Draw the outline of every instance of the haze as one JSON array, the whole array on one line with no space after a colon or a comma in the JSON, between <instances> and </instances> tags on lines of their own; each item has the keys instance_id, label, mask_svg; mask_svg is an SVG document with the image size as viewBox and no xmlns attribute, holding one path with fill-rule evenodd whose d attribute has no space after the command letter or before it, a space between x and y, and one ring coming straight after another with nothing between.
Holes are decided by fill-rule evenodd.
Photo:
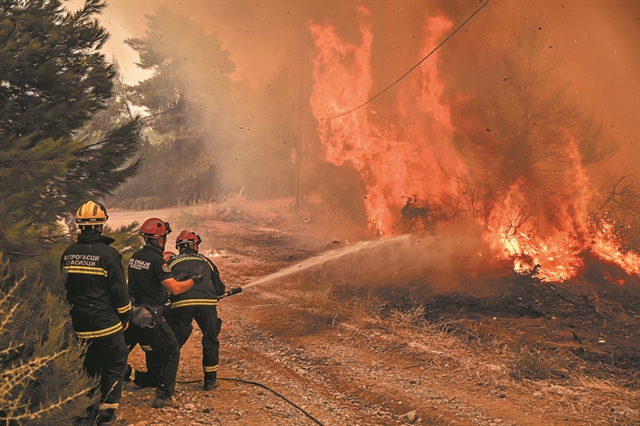
<instances>
[{"instance_id":1,"label":"haze","mask_svg":"<svg viewBox=\"0 0 640 426\"><path fill-rule=\"evenodd\" d=\"M207 32L217 32L236 67L234 78L247 80L257 91L281 68L310 69L312 59L317 53L307 27L308 19L320 25L333 25L340 36L356 45L360 43L359 25L363 18L357 6L365 6L370 12L369 20L373 29L372 63L373 95L400 76L420 59L418 40L425 14L443 13L457 26L477 8L479 3L475 1L420 2L284 1L118 1L112 0L100 20L112 35L105 48L106 55L118 58L126 84L133 84L147 75L135 66L136 54L122 42L127 38L143 36L145 31L145 14L154 12L162 5L174 12L187 15ZM481 67L488 51L499 48L504 41L504 35L527 19L532 20L545 34L560 59L555 70L558 76L570 82L568 90L580 98L585 110L594 112L602 122L604 137L616 141L620 147L614 156L591 167L589 172L595 177L605 177L624 171L631 173L640 173L640 2L533 1L529 2L494 0L439 51L443 61L457 60L472 77L474 64ZM302 84L312 85L311 76L302 70ZM80 7L81 1L74 0L66 3L71 10ZM206 56L206 46L202 46L202 54ZM468 49L478 45L482 49Z\"/></svg>"}]
</instances>

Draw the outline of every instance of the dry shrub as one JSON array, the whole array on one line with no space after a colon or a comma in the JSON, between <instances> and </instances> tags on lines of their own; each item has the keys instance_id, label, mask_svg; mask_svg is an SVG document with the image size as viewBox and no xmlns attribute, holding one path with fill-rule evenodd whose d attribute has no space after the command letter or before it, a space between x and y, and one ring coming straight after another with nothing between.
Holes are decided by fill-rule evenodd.
<instances>
[{"instance_id":1,"label":"dry shrub","mask_svg":"<svg viewBox=\"0 0 640 426\"><path fill-rule=\"evenodd\" d=\"M154 196L145 197L147 196L141 196L136 198L126 198L114 206L126 210L136 210L140 211L145 210L151 210L156 209L162 207L161 198Z\"/></svg>"},{"instance_id":2,"label":"dry shrub","mask_svg":"<svg viewBox=\"0 0 640 426\"><path fill-rule=\"evenodd\" d=\"M524 379L539 380L551 377L551 369L548 360L543 357L538 350L530 349L525 346L519 350L514 361L509 366L509 373L512 378L517 379Z\"/></svg>"},{"instance_id":3,"label":"dry shrub","mask_svg":"<svg viewBox=\"0 0 640 426\"><path fill-rule=\"evenodd\" d=\"M329 313L333 318L332 327L340 322L349 321L360 321L368 323L381 321L381 313L387 306L386 302L376 297L369 295L365 295L362 297L353 296L349 297L336 297L335 286L329 281L318 279L313 280L303 278L295 280L297 289L293 298L289 299L290 303L304 308L316 310Z\"/></svg>"},{"instance_id":4,"label":"dry shrub","mask_svg":"<svg viewBox=\"0 0 640 426\"><path fill-rule=\"evenodd\" d=\"M197 229L205 220L223 220L226 211L230 209L227 202L199 201L192 204L184 205L179 206L177 213L172 214L168 219L171 224L174 231L181 229Z\"/></svg>"},{"instance_id":5,"label":"dry shrub","mask_svg":"<svg viewBox=\"0 0 640 426\"><path fill-rule=\"evenodd\" d=\"M71 336L66 327L67 307L60 299L44 288L40 281L31 282L24 278L18 279L13 283L0 256L0 423L10 425L30 425L65 426L71 424L74 416L79 415L92 401L87 395L97 382L87 376L81 371L85 348Z\"/></svg>"},{"instance_id":6,"label":"dry shrub","mask_svg":"<svg viewBox=\"0 0 640 426\"><path fill-rule=\"evenodd\" d=\"M401 308L395 308L390 311L389 319L393 325L413 327L423 329L428 326L428 322L426 319L426 309L423 303L412 301L411 306L407 308L399 309Z\"/></svg>"},{"instance_id":7,"label":"dry shrub","mask_svg":"<svg viewBox=\"0 0 640 426\"><path fill-rule=\"evenodd\" d=\"M533 411L583 424L640 424L640 391L624 387L626 382L594 377L586 368L586 362L563 350L547 352L522 345L514 345L501 339L494 338L491 345L474 344L483 337L479 334L469 341L467 328L459 327L455 333L448 327L453 321L431 323L425 319L425 307L419 302L411 301L402 307L390 307L387 301L355 288L348 291L342 286L334 286L330 280L316 280L297 278L290 280L275 293L282 295L286 291L294 297L281 298L281 302L291 307L329 315L331 319L330 325L345 336L368 339L375 335L376 345L384 345L387 350L401 350L406 355L414 355L415 363L406 367L407 375L421 367L428 370L442 372L458 382L475 388L480 385L488 392L496 397L516 395L529 403Z\"/></svg>"},{"instance_id":8,"label":"dry shrub","mask_svg":"<svg viewBox=\"0 0 640 426\"><path fill-rule=\"evenodd\" d=\"M558 351L551 353L544 353L537 349L524 346L516 349L515 354L515 359L508 364L509 375L514 379L518 380L525 379L533 380L554 379L563 379L578 374L576 370L576 358L572 361L567 353L562 351Z\"/></svg>"}]
</instances>

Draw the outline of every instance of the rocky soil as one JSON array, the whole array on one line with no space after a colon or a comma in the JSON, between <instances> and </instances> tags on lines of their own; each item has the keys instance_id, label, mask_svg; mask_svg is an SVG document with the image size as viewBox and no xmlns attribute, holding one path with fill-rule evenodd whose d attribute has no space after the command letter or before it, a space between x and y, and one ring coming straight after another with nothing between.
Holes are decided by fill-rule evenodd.
<instances>
[{"instance_id":1,"label":"rocky soil","mask_svg":"<svg viewBox=\"0 0 640 426\"><path fill-rule=\"evenodd\" d=\"M551 310L536 318L529 315L478 308L459 309L460 296L449 299L436 298L398 309L378 296L363 301L317 279L292 276L254 287L219 302L219 316L224 320L221 339L220 386L212 391L202 391L200 332L197 328L182 351L176 396L180 408L151 409L154 391L129 384L125 388L120 412L130 425L387 425L410 424L433 425L519 425L640 424L640 394L637 367L624 369L580 357L569 350L580 347L568 331L539 333L549 328L544 323L556 321ZM208 221L200 227L204 242L201 252L211 255L228 287L239 287L333 246L334 236L313 237L302 225L248 221L224 222ZM621 337L631 352L640 350L640 338L637 334L640 317L627 317L628 334ZM145 369L142 353L136 348L129 360L135 367ZM531 370L543 375L525 374Z\"/></svg>"}]
</instances>

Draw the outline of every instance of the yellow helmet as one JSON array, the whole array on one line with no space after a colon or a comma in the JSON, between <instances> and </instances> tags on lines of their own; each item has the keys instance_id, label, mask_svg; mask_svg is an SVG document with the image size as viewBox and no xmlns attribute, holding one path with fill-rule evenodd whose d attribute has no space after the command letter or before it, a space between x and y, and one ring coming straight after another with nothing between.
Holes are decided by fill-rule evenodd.
<instances>
[{"instance_id":1,"label":"yellow helmet","mask_svg":"<svg viewBox=\"0 0 640 426\"><path fill-rule=\"evenodd\" d=\"M77 225L81 226L86 225L98 225L106 223L108 216L105 208L102 204L93 202L94 201L88 201L79 208L76 213L76 217L75 221Z\"/></svg>"}]
</instances>

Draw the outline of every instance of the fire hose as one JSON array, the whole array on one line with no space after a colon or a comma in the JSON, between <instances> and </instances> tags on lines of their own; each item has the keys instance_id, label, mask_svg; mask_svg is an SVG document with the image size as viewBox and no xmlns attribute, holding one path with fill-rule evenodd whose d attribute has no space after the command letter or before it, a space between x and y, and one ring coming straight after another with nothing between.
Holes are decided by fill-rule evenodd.
<instances>
[{"instance_id":1,"label":"fire hose","mask_svg":"<svg viewBox=\"0 0 640 426\"><path fill-rule=\"evenodd\" d=\"M311 415L311 414L290 400L281 394L263 384L257 382L244 380L235 378L228 378L218 377L217 380L228 381L249 384L261 387L271 392L282 399L286 402L300 411L310 419L320 426L324 426L324 424ZM196 383L201 382L201 380L190 380L188 381L177 381L177 383L185 384Z\"/></svg>"},{"instance_id":2,"label":"fire hose","mask_svg":"<svg viewBox=\"0 0 640 426\"><path fill-rule=\"evenodd\" d=\"M238 382L241 383L249 384L261 387L271 392L275 395L279 397L300 411L317 424L321 426L325 426L323 424L309 413L299 406L281 394L261 383L234 378L226 378L218 377L217 380ZM224 293L218 297L219 300L242 292L242 287L238 287L229 290ZM199 380L192 380L188 381L176 381L179 383L185 384L192 383L196 383L201 381Z\"/></svg>"}]
</instances>

